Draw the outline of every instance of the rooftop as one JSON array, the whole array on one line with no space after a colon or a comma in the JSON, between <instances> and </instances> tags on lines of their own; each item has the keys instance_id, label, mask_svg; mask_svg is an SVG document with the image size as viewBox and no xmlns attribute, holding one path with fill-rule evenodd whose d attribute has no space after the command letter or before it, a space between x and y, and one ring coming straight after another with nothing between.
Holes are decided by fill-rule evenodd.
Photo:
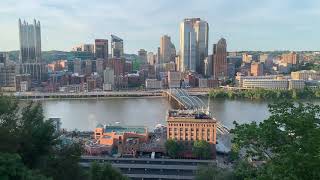
<instances>
[{"instance_id":1,"label":"rooftop","mask_svg":"<svg viewBox=\"0 0 320 180\"><path fill-rule=\"evenodd\" d=\"M182 110L170 110L168 113L168 117L171 118L177 118L181 119L183 118L187 119L191 119L208 120L215 120L215 119L211 117L211 115L205 112L201 111Z\"/></svg>"},{"instance_id":2,"label":"rooftop","mask_svg":"<svg viewBox=\"0 0 320 180\"><path fill-rule=\"evenodd\" d=\"M146 129L145 127L133 126L107 126L104 128L104 132L107 133L115 132L117 134L131 133L144 134L148 131Z\"/></svg>"}]
</instances>

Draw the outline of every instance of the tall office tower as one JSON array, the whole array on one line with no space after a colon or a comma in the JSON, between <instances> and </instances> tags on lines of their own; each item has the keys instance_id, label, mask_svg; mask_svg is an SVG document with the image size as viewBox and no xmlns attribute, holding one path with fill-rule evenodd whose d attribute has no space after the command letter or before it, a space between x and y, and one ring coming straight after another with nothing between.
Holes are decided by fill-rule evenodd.
<instances>
[{"instance_id":1,"label":"tall office tower","mask_svg":"<svg viewBox=\"0 0 320 180\"><path fill-rule=\"evenodd\" d=\"M107 60L108 58L108 40L106 39L95 39L94 51L95 57L98 59L99 58Z\"/></svg>"},{"instance_id":2,"label":"tall office tower","mask_svg":"<svg viewBox=\"0 0 320 180\"><path fill-rule=\"evenodd\" d=\"M41 61L41 34L40 21L36 21L35 19L33 24L29 24L25 21L22 22L20 18L19 20L19 28L20 48L20 62L23 63L40 63Z\"/></svg>"},{"instance_id":3,"label":"tall office tower","mask_svg":"<svg viewBox=\"0 0 320 180\"><path fill-rule=\"evenodd\" d=\"M160 64L167 63L171 61L174 61L175 59L176 54L176 50L174 45L171 41L171 40L170 36L166 35L165 35L161 37L160 42Z\"/></svg>"},{"instance_id":4,"label":"tall office tower","mask_svg":"<svg viewBox=\"0 0 320 180\"><path fill-rule=\"evenodd\" d=\"M145 65L147 62L147 51L143 49L141 49L138 51L138 55L139 57L143 62Z\"/></svg>"},{"instance_id":5,"label":"tall office tower","mask_svg":"<svg viewBox=\"0 0 320 180\"><path fill-rule=\"evenodd\" d=\"M218 43L213 45L213 78L216 79L224 79L228 76L227 71L227 47L226 40L223 38L221 38L218 42Z\"/></svg>"},{"instance_id":6,"label":"tall office tower","mask_svg":"<svg viewBox=\"0 0 320 180\"><path fill-rule=\"evenodd\" d=\"M114 35L111 35L111 52L112 58L119 58L123 57L124 53L123 40L120 38Z\"/></svg>"},{"instance_id":7,"label":"tall office tower","mask_svg":"<svg viewBox=\"0 0 320 180\"><path fill-rule=\"evenodd\" d=\"M182 71L188 71L188 70L204 74L205 70L204 69L204 63L205 59L208 55L208 48L209 26L207 22L202 20L199 18L192 18L186 19L180 24L180 52L181 64L179 69Z\"/></svg>"}]
</instances>

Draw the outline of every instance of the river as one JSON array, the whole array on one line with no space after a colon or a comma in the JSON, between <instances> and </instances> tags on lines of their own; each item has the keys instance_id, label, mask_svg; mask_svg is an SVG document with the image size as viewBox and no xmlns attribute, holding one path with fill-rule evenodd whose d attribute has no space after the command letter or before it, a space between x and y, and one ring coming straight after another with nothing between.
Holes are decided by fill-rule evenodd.
<instances>
[{"instance_id":1,"label":"river","mask_svg":"<svg viewBox=\"0 0 320 180\"><path fill-rule=\"evenodd\" d=\"M172 108L166 98L160 97L149 97L147 98L116 98L100 99L60 100L46 100L42 101L44 112L46 118L55 117L61 118L62 128L70 130L93 130L98 123L105 124L116 124L134 126L146 126L151 130L158 124L166 124L165 118L167 110ZM269 114L267 106L267 102L263 102L244 100L229 100L215 99L210 101L210 111L216 119L222 122L225 126L229 128L233 127L232 121L236 121L242 123L253 121L259 122L267 118ZM207 103L206 99L203 100Z\"/></svg>"}]
</instances>

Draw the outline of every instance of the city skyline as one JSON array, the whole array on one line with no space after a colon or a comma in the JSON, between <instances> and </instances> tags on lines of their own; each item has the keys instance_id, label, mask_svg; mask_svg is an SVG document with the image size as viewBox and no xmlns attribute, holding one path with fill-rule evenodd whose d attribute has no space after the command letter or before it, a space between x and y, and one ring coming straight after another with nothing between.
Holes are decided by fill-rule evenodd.
<instances>
[{"instance_id":1,"label":"city skyline","mask_svg":"<svg viewBox=\"0 0 320 180\"><path fill-rule=\"evenodd\" d=\"M171 38L174 45L179 48L179 23L185 18L198 17L208 22L210 27L209 36L209 55L213 43L222 37L228 40L228 51L247 50L318 50L320 45L316 44L320 39L317 35L318 25L312 21L320 17L319 9L320 3L314 0L302 3L288 0L279 2L274 0L257 2L253 1L236 2L226 1L212 1L207 0L199 1L190 0L182 4L171 3L166 0L157 2L139 1L139 6L135 6L135 2L127 1L102 3L102 1L92 1L89 5L79 3L75 0L69 1L49 1L43 2L36 0L25 1L17 3L4 0L0 2L2 9L0 10L2 38L0 44L0 51L19 50L19 42L17 20L21 18L31 22L34 18L41 21L42 31L42 50L63 50L70 51L74 45L84 43L93 43L95 39L109 39L111 34L116 34L123 38L125 45L125 53L135 53L140 49L155 52L160 43L159 38L167 33Z\"/></svg>"}]
</instances>

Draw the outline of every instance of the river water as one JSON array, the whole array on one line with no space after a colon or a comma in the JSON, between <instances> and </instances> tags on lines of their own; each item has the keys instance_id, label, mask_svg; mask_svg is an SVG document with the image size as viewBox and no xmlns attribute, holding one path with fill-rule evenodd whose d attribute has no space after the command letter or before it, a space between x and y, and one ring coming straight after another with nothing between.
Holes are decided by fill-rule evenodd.
<instances>
[{"instance_id":1,"label":"river water","mask_svg":"<svg viewBox=\"0 0 320 180\"><path fill-rule=\"evenodd\" d=\"M105 124L116 124L134 126L143 126L148 127L150 131L158 124L166 124L165 118L167 110L171 108L171 106L165 97L149 97L147 98L122 98L96 99L64 100L48 100L42 101L46 118L56 117L61 118L62 128L70 130L93 130L98 123ZM210 101L210 111L216 119L222 122L225 126L229 128L233 127L232 121L236 121L242 123L253 121L259 122L267 118L269 114L267 106L268 102L263 102L244 100L217 100L215 99ZM203 99L206 104L208 99Z\"/></svg>"}]
</instances>

